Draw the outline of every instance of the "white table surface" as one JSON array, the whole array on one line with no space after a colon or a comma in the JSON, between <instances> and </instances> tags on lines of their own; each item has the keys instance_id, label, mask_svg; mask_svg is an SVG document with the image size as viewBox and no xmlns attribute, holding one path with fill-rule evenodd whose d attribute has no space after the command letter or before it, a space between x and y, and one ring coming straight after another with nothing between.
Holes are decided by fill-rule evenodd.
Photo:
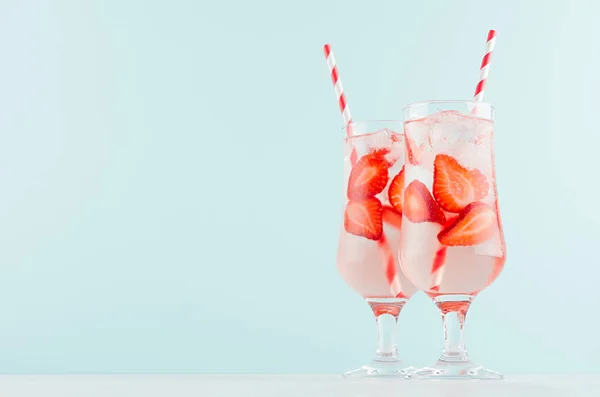
<instances>
[{"instance_id":1,"label":"white table surface","mask_svg":"<svg viewBox=\"0 0 600 397\"><path fill-rule=\"evenodd\" d=\"M158 396L179 397L193 396L198 397L294 397L298 396L315 397L377 397L382 396L439 397L519 397L523 396L534 397L600 397L600 375L556 376L545 375L533 376L508 376L506 380L485 382L396 380L349 380L333 375L68 375L61 376L49 375L0 375L0 396L23 397L41 396L50 397L56 396L65 397L73 396L84 397L108 396L112 397L133 396L154 397Z\"/></svg>"}]
</instances>

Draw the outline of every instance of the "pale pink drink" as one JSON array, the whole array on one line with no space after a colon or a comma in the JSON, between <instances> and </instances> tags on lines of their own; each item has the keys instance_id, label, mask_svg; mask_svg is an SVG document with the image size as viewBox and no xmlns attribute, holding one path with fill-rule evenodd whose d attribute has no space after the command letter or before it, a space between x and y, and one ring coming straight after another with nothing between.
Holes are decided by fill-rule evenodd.
<instances>
[{"instance_id":1,"label":"pale pink drink","mask_svg":"<svg viewBox=\"0 0 600 397\"><path fill-rule=\"evenodd\" d=\"M506 253L498 209L494 164L493 137L494 130L493 109L489 104L466 101L423 102L410 105L405 110L406 121L404 127L407 159L405 169L404 205L400 249L402 267L408 278L431 297L440 309L444 320L445 334L444 352L434 367L418 370L417 376L429 378L445 378L500 379L501 375L475 365L468 359L462 333L466 313L474 297L497 278L503 267Z\"/></svg>"},{"instance_id":2,"label":"pale pink drink","mask_svg":"<svg viewBox=\"0 0 600 397\"><path fill-rule=\"evenodd\" d=\"M406 302L417 290L404 274L399 266L398 255L402 217L402 173L404 162L404 140L401 132L402 121L370 121L349 124L352 135L344 140L344 214L340 233L337 262L339 272L348 285L365 298L377 319L379 334L378 350L374 359L368 364L345 375L407 377L409 370L398 358L394 330L398 315Z\"/></svg>"}]
</instances>

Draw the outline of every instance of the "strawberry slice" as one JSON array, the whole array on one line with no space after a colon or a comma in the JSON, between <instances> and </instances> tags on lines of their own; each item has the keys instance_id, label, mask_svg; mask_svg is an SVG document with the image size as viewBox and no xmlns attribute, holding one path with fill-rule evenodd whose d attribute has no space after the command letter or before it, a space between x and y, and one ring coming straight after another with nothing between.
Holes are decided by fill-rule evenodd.
<instances>
[{"instance_id":1,"label":"strawberry slice","mask_svg":"<svg viewBox=\"0 0 600 397\"><path fill-rule=\"evenodd\" d=\"M441 244L448 246L471 246L480 244L491 238L494 234L498 226L497 217L492 207L482 202L475 202L468 205L459 215L452 224L447 227L438 234L438 239Z\"/></svg>"},{"instance_id":2,"label":"strawberry slice","mask_svg":"<svg viewBox=\"0 0 600 397\"><path fill-rule=\"evenodd\" d=\"M405 179L404 176L404 166L399 173L393 178L388 189L388 198L391 205L401 214L403 209L402 207L404 192Z\"/></svg>"},{"instance_id":3,"label":"strawberry slice","mask_svg":"<svg viewBox=\"0 0 600 397\"><path fill-rule=\"evenodd\" d=\"M404 202L403 207L404 213L409 220L415 223L428 222L434 222L443 224L445 221L445 215L433 198L426 186L421 182L417 180L413 180L408 186L405 191Z\"/></svg>"},{"instance_id":4,"label":"strawberry slice","mask_svg":"<svg viewBox=\"0 0 600 397\"><path fill-rule=\"evenodd\" d=\"M376 198L369 198L364 200L350 201L347 205L344 216L344 228L349 233L369 239L374 240L379 240L383 234L382 216L383 210L381 202Z\"/></svg>"},{"instance_id":5,"label":"strawberry slice","mask_svg":"<svg viewBox=\"0 0 600 397\"><path fill-rule=\"evenodd\" d=\"M384 224L387 224L399 230L401 228L402 220L402 216L393 206L383 205L383 212L382 219Z\"/></svg>"},{"instance_id":6,"label":"strawberry slice","mask_svg":"<svg viewBox=\"0 0 600 397\"><path fill-rule=\"evenodd\" d=\"M369 156L377 157L381 157L382 158L389 154L391 151L391 149L389 148L375 148L370 151Z\"/></svg>"},{"instance_id":7,"label":"strawberry slice","mask_svg":"<svg viewBox=\"0 0 600 397\"><path fill-rule=\"evenodd\" d=\"M442 154L438 154L435 159L434 164L434 175L433 194L438 204L446 211L456 213L461 212L468 204L482 199L487 196L489 188L488 182L485 176L478 170L474 169L470 170L464 167L454 158L448 155Z\"/></svg>"},{"instance_id":8,"label":"strawberry slice","mask_svg":"<svg viewBox=\"0 0 600 397\"><path fill-rule=\"evenodd\" d=\"M388 180L388 172L389 164L385 159L383 154L379 151L375 151L360 158L357 163L353 166L348 182L347 195L350 200L358 200L374 196L382 192L387 184Z\"/></svg>"}]
</instances>

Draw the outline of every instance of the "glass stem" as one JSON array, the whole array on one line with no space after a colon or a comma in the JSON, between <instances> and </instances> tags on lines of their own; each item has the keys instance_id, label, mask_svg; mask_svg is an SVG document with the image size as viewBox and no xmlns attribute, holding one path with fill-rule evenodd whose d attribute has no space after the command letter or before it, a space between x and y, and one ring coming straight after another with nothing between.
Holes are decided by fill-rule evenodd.
<instances>
[{"instance_id":1,"label":"glass stem","mask_svg":"<svg viewBox=\"0 0 600 397\"><path fill-rule=\"evenodd\" d=\"M442 317L444 329L444 341L443 352L439 360L449 362L465 362L469 361L464 336L464 328L467 312L473 299L471 296L455 295L450 296L440 296L435 298L436 304L440 310Z\"/></svg>"},{"instance_id":2,"label":"glass stem","mask_svg":"<svg viewBox=\"0 0 600 397\"><path fill-rule=\"evenodd\" d=\"M380 361L395 361L399 360L395 334L398 316L402 308L406 302L406 299L392 298L382 298L380 299L367 299L375 316L378 330L378 342L375 360Z\"/></svg>"},{"instance_id":3,"label":"glass stem","mask_svg":"<svg viewBox=\"0 0 600 397\"><path fill-rule=\"evenodd\" d=\"M391 314L382 314L377 317L378 337L378 345L376 355L376 359L398 359L398 354L395 335L395 329L397 322L397 317L395 317Z\"/></svg>"}]
</instances>

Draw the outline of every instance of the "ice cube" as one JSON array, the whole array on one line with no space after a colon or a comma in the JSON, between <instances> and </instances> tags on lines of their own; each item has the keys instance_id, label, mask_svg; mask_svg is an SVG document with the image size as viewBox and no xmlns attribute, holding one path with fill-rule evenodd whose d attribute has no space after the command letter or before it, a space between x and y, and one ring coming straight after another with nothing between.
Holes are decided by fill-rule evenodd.
<instances>
[{"instance_id":1,"label":"ice cube","mask_svg":"<svg viewBox=\"0 0 600 397\"><path fill-rule=\"evenodd\" d=\"M476 129L475 119L466 116L457 111L443 111L430 116L430 122L431 128L430 133L430 137L432 144L436 151L447 150L462 142L468 142L471 136Z\"/></svg>"},{"instance_id":2,"label":"ice cube","mask_svg":"<svg viewBox=\"0 0 600 397\"><path fill-rule=\"evenodd\" d=\"M346 156L350 156L349 155L353 149L359 158L369 153L372 149L380 147L385 147L387 143L392 141L385 130L380 130L372 133L361 134L348 137L346 140Z\"/></svg>"}]
</instances>

